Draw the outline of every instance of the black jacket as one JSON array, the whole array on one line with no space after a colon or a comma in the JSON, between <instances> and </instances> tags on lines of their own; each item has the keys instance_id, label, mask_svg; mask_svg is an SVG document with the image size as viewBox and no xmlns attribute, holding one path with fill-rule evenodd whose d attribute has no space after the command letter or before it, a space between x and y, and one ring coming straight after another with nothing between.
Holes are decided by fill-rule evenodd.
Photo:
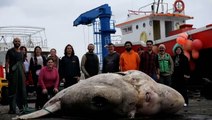
<instances>
[{"instance_id":1,"label":"black jacket","mask_svg":"<svg viewBox=\"0 0 212 120\"><path fill-rule=\"evenodd\" d=\"M75 56L69 56L71 57L67 56L63 56L60 62L59 73L60 71L60 77L63 78L71 77L72 78L76 76L80 76L79 77L81 76L80 69L79 61L78 57L74 55Z\"/></svg>"}]
</instances>

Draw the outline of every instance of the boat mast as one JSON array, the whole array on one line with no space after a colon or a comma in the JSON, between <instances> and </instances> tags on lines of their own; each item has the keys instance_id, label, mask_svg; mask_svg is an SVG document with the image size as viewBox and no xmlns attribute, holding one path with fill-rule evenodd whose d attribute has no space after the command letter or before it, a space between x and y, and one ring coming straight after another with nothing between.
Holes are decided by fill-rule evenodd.
<instances>
[{"instance_id":1,"label":"boat mast","mask_svg":"<svg viewBox=\"0 0 212 120\"><path fill-rule=\"evenodd\" d=\"M158 0L156 12L157 14L159 9L160 0Z\"/></svg>"}]
</instances>

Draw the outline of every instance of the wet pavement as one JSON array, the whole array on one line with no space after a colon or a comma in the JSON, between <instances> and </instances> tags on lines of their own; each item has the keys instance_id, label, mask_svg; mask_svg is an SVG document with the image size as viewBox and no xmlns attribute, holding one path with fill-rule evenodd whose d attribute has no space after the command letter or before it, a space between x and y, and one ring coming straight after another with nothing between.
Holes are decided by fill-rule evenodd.
<instances>
[{"instance_id":1,"label":"wet pavement","mask_svg":"<svg viewBox=\"0 0 212 120\"><path fill-rule=\"evenodd\" d=\"M133 120L212 120L212 100L206 99L203 97L198 96L198 94L195 96L190 97L189 101L189 105L186 107L185 107L174 115L167 116L169 115L161 116L163 115L158 116L144 117L146 116L141 117L137 117L137 118ZM37 119L40 120L69 120L67 119L74 120L93 120L93 118L83 118L83 116L77 117L72 117L62 116L61 114L57 113L50 115L40 118ZM0 120L11 120L13 116L14 118L16 115L7 114L8 110L8 105L0 105ZM29 105L30 107L34 107L34 103L30 103ZM118 120L127 120L129 119L121 118L119 119L115 119ZM103 119L102 117L101 119ZM108 120L108 118L106 119Z\"/></svg>"}]
</instances>

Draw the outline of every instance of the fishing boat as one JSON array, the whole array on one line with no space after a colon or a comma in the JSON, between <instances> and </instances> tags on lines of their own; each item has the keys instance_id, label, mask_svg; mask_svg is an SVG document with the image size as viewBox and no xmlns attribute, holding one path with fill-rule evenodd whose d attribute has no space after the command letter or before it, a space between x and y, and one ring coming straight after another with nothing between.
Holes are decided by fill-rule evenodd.
<instances>
[{"instance_id":1,"label":"fishing boat","mask_svg":"<svg viewBox=\"0 0 212 120\"><path fill-rule=\"evenodd\" d=\"M191 71L191 78L192 84L196 84L203 83L201 79L206 78L212 80L212 70L211 72L212 64L212 58L208 57L212 55L212 24L206 25L200 28L193 28L193 25L186 23L187 20L194 19L192 16L185 14L185 8L186 6L183 0L175 0L172 6L166 3L162 0L158 0L158 2L153 2L141 7L137 10L128 10L127 19L120 23L116 24L110 19L112 15L111 7L107 4L102 5L83 13L73 22L73 26L93 24L94 42L96 46L96 53L100 59L100 66L102 66L102 62L103 58L107 53L107 48L106 50L107 43L111 42L115 44L117 52L121 53L125 50L124 43L127 41L131 41L133 45L133 48L136 52L139 47L146 49L146 40L152 40L154 44L153 51L157 53L158 49L157 46L163 43L166 47L166 51L173 57L173 48L179 45L183 46L185 54L189 60ZM115 33L118 28L121 32L120 39L111 35ZM116 34L115 36L120 36Z\"/></svg>"},{"instance_id":2,"label":"fishing boat","mask_svg":"<svg viewBox=\"0 0 212 120\"><path fill-rule=\"evenodd\" d=\"M191 74L191 83L198 85L203 82L201 78L207 78L212 80L212 70L211 72L212 64L212 58L209 57L212 55L212 24L206 25L200 28L193 28L193 25L186 23L187 20L194 19L191 15L185 15L185 8L186 6L183 0L176 0L173 4L172 8L169 8L170 6L162 0L158 0L158 2L154 2L139 8L138 10L128 10L127 18L126 21L116 24L116 28L121 29L121 40L117 41L111 41L115 44L117 52L122 53L124 50L124 43L127 41L131 41L133 44L133 49L137 52L137 48L142 46L145 50L147 40L153 40L154 44L154 52L157 52L157 47L160 44L164 44L166 47L166 51L172 55L173 55L173 47L179 44L183 46L185 51L185 54L188 58L190 62ZM150 8L149 12L146 8Z\"/></svg>"}]
</instances>

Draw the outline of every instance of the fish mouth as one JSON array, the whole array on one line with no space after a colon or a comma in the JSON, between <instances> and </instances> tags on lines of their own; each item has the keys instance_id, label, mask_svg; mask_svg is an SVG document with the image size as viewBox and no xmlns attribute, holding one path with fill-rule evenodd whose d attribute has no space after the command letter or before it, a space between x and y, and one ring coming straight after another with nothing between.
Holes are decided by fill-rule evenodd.
<instances>
[{"instance_id":1,"label":"fish mouth","mask_svg":"<svg viewBox=\"0 0 212 120\"><path fill-rule=\"evenodd\" d=\"M151 93L150 92L146 92L145 96L145 100L146 102L150 102L151 98Z\"/></svg>"}]
</instances>

